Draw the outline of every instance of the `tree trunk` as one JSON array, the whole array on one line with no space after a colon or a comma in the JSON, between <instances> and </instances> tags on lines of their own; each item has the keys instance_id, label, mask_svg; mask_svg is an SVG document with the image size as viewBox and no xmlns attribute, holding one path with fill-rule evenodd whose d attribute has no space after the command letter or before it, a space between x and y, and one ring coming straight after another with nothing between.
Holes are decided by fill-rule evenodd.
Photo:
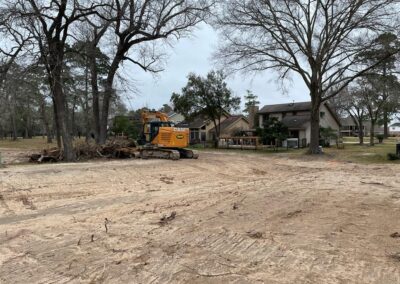
<instances>
[{"instance_id":1,"label":"tree trunk","mask_svg":"<svg viewBox=\"0 0 400 284\"><path fill-rule=\"evenodd\" d=\"M46 103L44 99L41 94L39 94L40 98L39 97L40 102L39 106L40 106L41 119L42 119L43 124L46 136L47 136L47 142L48 144L52 143L52 137L49 125L49 122L46 113Z\"/></svg>"},{"instance_id":2,"label":"tree trunk","mask_svg":"<svg viewBox=\"0 0 400 284\"><path fill-rule=\"evenodd\" d=\"M14 111L12 111L10 115L11 120L12 132L12 140L16 141L17 139L17 131L15 115Z\"/></svg>"},{"instance_id":3,"label":"tree trunk","mask_svg":"<svg viewBox=\"0 0 400 284\"><path fill-rule=\"evenodd\" d=\"M70 133L70 129L68 121L67 106L66 98L63 91L62 78L62 66L59 62L63 62L63 56L53 51L51 61L56 63L52 66L51 71L50 77L51 81L51 87L53 98L54 104L55 118L62 141L63 149L63 156L64 160L69 161L75 161L76 157L75 152L73 148L72 138ZM57 50L62 47L56 46ZM55 46L51 47L55 49Z\"/></svg>"},{"instance_id":4,"label":"tree trunk","mask_svg":"<svg viewBox=\"0 0 400 284\"><path fill-rule=\"evenodd\" d=\"M71 111L72 111L71 116L71 129L70 133L72 134L72 137L76 137L77 133L76 133L77 131L75 130L77 130L75 118L76 111L77 97L78 96L74 96L73 101L73 103Z\"/></svg>"},{"instance_id":5,"label":"tree trunk","mask_svg":"<svg viewBox=\"0 0 400 284\"><path fill-rule=\"evenodd\" d=\"M361 119L359 122L359 130L358 134L359 140L359 144L362 145L364 144L364 138L363 123Z\"/></svg>"},{"instance_id":6,"label":"tree trunk","mask_svg":"<svg viewBox=\"0 0 400 284\"><path fill-rule=\"evenodd\" d=\"M33 129L32 124L31 111L31 107L30 105L31 99L30 95L28 95L27 102L26 126L26 138L31 139L33 138Z\"/></svg>"},{"instance_id":7,"label":"tree trunk","mask_svg":"<svg viewBox=\"0 0 400 284\"><path fill-rule=\"evenodd\" d=\"M220 132L219 129L220 123L220 119L218 120L218 124L215 118L213 120L214 126L215 138L213 142L214 142L214 148L218 148L218 144Z\"/></svg>"},{"instance_id":8,"label":"tree trunk","mask_svg":"<svg viewBox=\"0 0 400 284\"><path fill-rule=\"evenodd\" d=\"M93 126L96 143L98 143L99 145L100 139L100 114L99 97L98 80L97 63L96 65L95 47L92 47L88 54L89 56L89 61L91 76L92 99L93 115Z\"/></svg>"},{"instance_id":9,"label":"tree trunk","mask_svg":"<svg viewBox=\"0 0 400 284\"><path fill-rule=\"evenodd\" d=\"M319 142L320 132L320 108L321 100L319 95L315 93L310 95L312 99L311 102L312 106L311 107L311 126L310 143L308 153L311 154L320 154Z\"/></svg>"},{"instance_id":10,"label":"tree trunk","mask_svg":"<svg viewBox=\"0 0 400 284\"><path fill-rule=\"evenodd\" d=\"M63 93L61 84L56 81L53 92L55 104L57 109L57 119L59 127L60 134L62 139L64 160L69 161L74 161L76 157L73 147L72 138L69 132L68 122L67 115L65 111L65 103L66 105L65 97Z\"/></svg>"},{"instance_id":11,"label":"tree trunk","mask_svg":"<svg viewBox=\"0 0 400 284\"><path fill-rule=\"evenodd\" d=\"M12 99L10 115L12 130L12 140L17 140L17 131L16 120L15 113L16 105L16 101L15 97L16 95L14 92L12 95Z\"/></svg>"},{"instance_id":12,"label":"tree trunk","mask_svg":"<svg viewBox=\"0 0 400 284\"><path fill-rule=\"evenodd\" d=\"M114 92L113 86L114 78L118 69L119 65L119 64L122 60L122 56L120 59L117 55L117 57L115 57L110 67L106 81L105 86L101 116L100 125L99 145L100 144L105 144L107 137L107 127L108 123L109 109L111 101L112 96Z\"/></svg>"},{"instance_id":13,"label":"tree trunk","mask_svg":"<svg viewBox=\"0 0 400 284\"><path fill-rule=\"evenodd\" d=\"M54 97L52 98L53 102L53 106L54 120L54 127L56 135L57 144L58 148L62 149L62 144L60 130L58 115L57 106Z\"/></svg>"},{"instance_id":14,"label":"tree trunk","mask_svg":"<svg viewBox=\"0 0 400 284\"><path fill-rule=\"evenodd\" d=\"M374 146L374 142L375 130L375 121L373 120L371 120L370 138L370 146Z\"/></svg>"},{"instance_id":15,"label":"tree trunk","mask_svg":"<svg viewBox=\"0 0 400 284\"><path fill-rule=\"evenodd\" d=\"M85 67L85 89L84 102L82 103L82 107L84 115L85 123L85 141L87 142L89 141L91 136L90 134L92 127L92 121L90 117L89 110L90 112L89 103L89 87L88 89L89 81L89 75L88 75L90 66L89 68L87 61Z\"/></svg>"},{"instance_id":16,"label":"tree trunk","mask_svg":"<svg viewBox=\"0 0 400 284\"><path fill-rule=\"evenodd\" d=\"M389 124L388 113L386 109L386 106L385 109L383 111L383 117L384 133L384 137L386 140L389 136L389 132L388 125Z\"/></svg>"},{"instance_id":17,"label":"tree trunk","mask_svg":"<svg viewBox=\"0 0 400 284\"><path fill-rule=\"evenodd\" d=\"M388 98L386 88L387 80L387 67L386 62L383 66L383 75L384 79L383 84L384 82L383 91L383 98L385 102L385 104L383 110L383 117L384 133L384 137L386 140L389 136L388 125L388 117L387 104L387 100Z\"/></svg>"}]
</instances>

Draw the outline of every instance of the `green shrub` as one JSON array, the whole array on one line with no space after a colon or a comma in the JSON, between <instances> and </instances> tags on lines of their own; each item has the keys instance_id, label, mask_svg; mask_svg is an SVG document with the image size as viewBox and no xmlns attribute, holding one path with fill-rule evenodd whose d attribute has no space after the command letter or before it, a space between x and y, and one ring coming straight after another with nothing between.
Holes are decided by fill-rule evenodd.
<instances>
[{"instance_id":1,"label":"green shrub","mask_svg":"<svg viewBox=\"0 0 400 284\"><path fill-rule=\"evenodd\" d=\"M115 135L122 133L123 133L130 138L135 139L137 139L141 130L141 124L130 120L129 117L125 116L116 116L114 119L112 130L113 131Z\"/></svg>"},{"instance_id":2,"label":"green shrub","mask_svg":"<svg viewBox=\"0 0 400 284\"><path fill-rule=\"evenodd\" d=\"M392 161L397 160L399 160L400 158L399 156L393 153L388 153L387 155L387 159Z\"/></svg>"},{"instance_id":3,"label":"green shrub","mask_svg":"<svg viewBox=\"0 0 400 284\"><path fill-rule=\"evenodd\" d=\"M383 143L382 142L384 138L384 135L382 134L377 134L375 137L378 139L379 143Z\"/></svg>"}]
</instances>

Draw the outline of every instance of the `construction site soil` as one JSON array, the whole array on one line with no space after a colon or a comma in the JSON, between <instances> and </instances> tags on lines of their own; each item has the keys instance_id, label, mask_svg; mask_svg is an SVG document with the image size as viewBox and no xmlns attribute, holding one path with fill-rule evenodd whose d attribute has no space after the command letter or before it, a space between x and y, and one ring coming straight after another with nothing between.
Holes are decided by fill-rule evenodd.
<instances>
[{"instance_id":1,"label":"construction site soil","mask_svg":"<svg viewBox=\"0 0 400 284\"><path fill-rule=\"evenodd\" d=\"M10 166L0 169L0 283L322 283L400 283L400 165L368 165L340 162L323 158L316 159L304 158L295 159L274 155L261 155L239 152L201 152L199 160L121 160Z\"/></svg>"}]
</instances>

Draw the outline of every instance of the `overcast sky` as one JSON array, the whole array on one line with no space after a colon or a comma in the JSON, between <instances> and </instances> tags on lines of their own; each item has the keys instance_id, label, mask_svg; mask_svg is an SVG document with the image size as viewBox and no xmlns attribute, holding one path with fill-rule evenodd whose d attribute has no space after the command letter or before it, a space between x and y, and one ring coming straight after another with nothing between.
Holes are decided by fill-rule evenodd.
<instances>
[{"instance_id":1,"label":"overcast sky","mask_svg":"<svg viewBox=\"0 0 400 284\"><path fill-rule=\"evenodd\" d=\"M209 70L215 68L211 58L213 52L216 48L218 41L218 34L209 26L203 23L190 39L182 39L175 45L168 59L166 67L164 71L158 74L156 78L152 75L131 66L125 65L123 72L124 76L129 76L139 93L133 96L124 96L129 109L135 109L143 107L156 108L160 107L165 103L169 103L172 92L180 92L182 87L187 83L187 75L191 72L205 76ZM291 82L287 81L285 84L286 91L283 91L276 79L276 74L273 70L269 70L256 76L237 74L227 79L228 85L235 95L243 97L247 89L251 90L254 94L258 96L261 105L270 104L305 101L310 100L307 88L300 78L294 76Z\"/></svg>"}]
</instances>

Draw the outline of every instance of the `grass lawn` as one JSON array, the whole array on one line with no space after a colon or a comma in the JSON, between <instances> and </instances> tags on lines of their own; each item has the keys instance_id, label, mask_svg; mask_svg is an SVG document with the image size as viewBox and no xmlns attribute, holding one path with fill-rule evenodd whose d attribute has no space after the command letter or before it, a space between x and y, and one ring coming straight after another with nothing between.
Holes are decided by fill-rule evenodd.
<instances>
[{"instance_id":1,"label":"grass lawn","mask_svg":"<svg viewBox=\"0 0 400 284\"><path fill-rule=\"evenodd\" d=\"M399 161L389 161L387 158L387 153L396 153L396 143L399 142L400 144L400 139L391 137L385 140L380 145L376 140L375 146L369 146L369 137L365 137L364 141L365 145L356 144L359 138L347 137L344 140L344 149L337 149L336 147L326 148L324 149L325 153L332 155L339 160L356 162L367 163L399 163Z\"/></svg>"},{"instance_id":2,"label":"grass lawn","mask_svg":"<svg viewBox=\"0 0 400 284\"><path fill-rule=\"evenodd\" d=\"M400 163L400 160L394 161L390 161L386 158L388 153L395 153L396 149L396 143L400 142L400 138L390 138L386 140L381 144L377 143L372 147L368 146L369 137L365 137L365 145L361 146L357 144L358 140L356 137L346 137L344 140L344 149L338 149L334 146L329 148L324 148L327 157L342 161L366 163ZM4 149L33 150L40 150L58 146L54 143L50 144L46 144L46 138L38 137L31 139L18 139L16 142L8 139L0 140L0 149ZM251 150L225 149L219 149L195 147L198 150L200 150L238 153L239 152L251 154L263 154L272 155L276 154L283 155L288 157L297 158L304 156L306 152L306 149L292 149L280 148L276 150L271 149L257 150L259 151Z\"/></svg>"},{"instance_id":3,"label":"grass lawn","mask_svg":"<svg viewBox=\"0 0 400 284\"><path fill-rule=\"evenodd\" d=\"M47 143L47 139L46 137L44 138L40 136L36 136L38 137L34 137L31 139L24 139L20 138L15 141L14 140L6 139L0 139L0 149L3 148L11 149L26 150L41 150L50 148L57 147L57 143L55 139L53 139L53 143L49 144ZM80 139L76 138L75 137L74 142L80 141L84 141L86 139L82 138L79 140Z\"/></svg>"},{"instance_id":4,"label":"grass lawn","mask_svg":"<svg viewBox=\"0 0 400 284\"><path fill-rule=\"evenodd\" d=\"M6 139L0 139L0 148L20 149L23 150L39 150L54 147L58 146L57 145L56 141L55 143L48 144L46 138L39 137L35 137L31 139L24 139L20 138L15 141L14 140Z\"/></svg>"},{"instance_id":5,"label":"grass lawn","mask_svg":"<svg viewBox=\"0 0 400 284\"><path fill-rule=\"evenodd\" d=\"M377 140L375 146L368 146L369 141L369 137L365 137L364 141L365 145L362 146L358 144L358 138L354 137L345 137L344 140L345 144L343 149L339 149L334 146L323 149L326 157L341 161L364 163L400 163L400 160L394 161L389 161L387 158L387 153L396 153L396 143L400 142L400 138L394 138L392 137L384 141L380 145ZM205 148L198 146L193 148L197 150L203 151L203 150L207 151L230 152L234 153L241 152L251 154L278 154L293 158L300 158L306 156L307 149L292 149L280 148L276 150L271 149L257 150L221 149Z\"/></svg>"}]
</instances>

